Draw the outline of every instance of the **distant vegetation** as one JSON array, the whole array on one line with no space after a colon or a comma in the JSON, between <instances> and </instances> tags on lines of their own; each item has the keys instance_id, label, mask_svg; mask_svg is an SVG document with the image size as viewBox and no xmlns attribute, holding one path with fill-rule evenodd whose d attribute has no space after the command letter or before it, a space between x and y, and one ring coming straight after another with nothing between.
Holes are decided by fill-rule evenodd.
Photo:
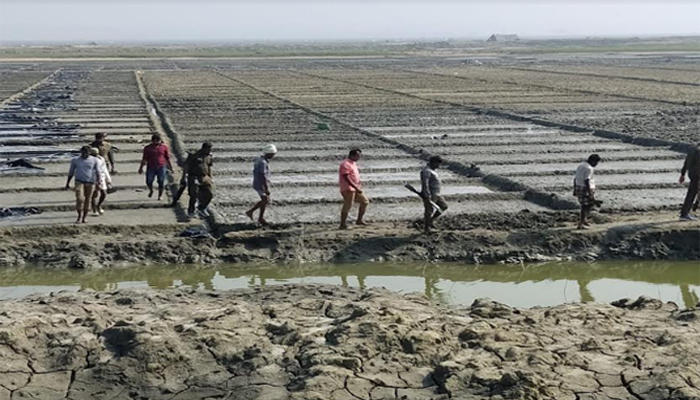
<instances>
[{"instance_id":1,"label":"distant vegetation","mask_svg":"<svg viewBox=\"0 0 700 400\"><path fill-rule=\"evenodd\" d=\"M516 53L534 54L546 53L627 52L700 52L700 37L679 37L681 38L623 39L536 40L522 40L504 43L495 42L454 40L434 41L392 41L321 43L271 43L228 45L105 45L92 42L84 45L64 45L50 46L36 45L14 46L0 46L0 58L14 59L21 58L89 58L112 57L136 58L201 57L278 57L301 56L313 57L332 56L404 56L449 54Z\"/></svg>"}]
</instances>

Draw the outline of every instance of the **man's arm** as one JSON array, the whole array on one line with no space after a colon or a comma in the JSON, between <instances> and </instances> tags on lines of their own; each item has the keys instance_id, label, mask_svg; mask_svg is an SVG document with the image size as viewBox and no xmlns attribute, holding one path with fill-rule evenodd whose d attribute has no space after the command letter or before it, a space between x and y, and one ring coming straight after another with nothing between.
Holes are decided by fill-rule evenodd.
<instances>
[{"instance_id":1,"label":"man's arm","mask_svg":"<svg viewBox=\"0 0 700 400\"><path fill-rule=\"evenodd\" d=\"M165 150L165 154L166 162L168 167L171 172L174 171L173 164L172 166L171 159L169 149L170 148L166 146Z\"/></svg>"},{"instance_id":2,"label":"man's arm","mask_svg":"<svg viewBox=\"0 0 700 400\"><path fill-rule=\"evenodd\" d=\"M343 175L343 180L344 178L345 182L349 184L349 186L353 188L357 193L363 193L361 192L363 191L353 184L349 178L349 173L347 173Z\"/></svg>"},{"instance_id":3,"label":"man's arm","mask_svg":"<svg viewBox=\"0 0 700 400\"><path fill-rule=\"evenodd\" d=\"M430 174L425 171L421 171L421 193L424 198L430 198L431 194L430 186L429 182L430 178Z\"/></svg>"},{"instance_id":4,"label":"man's arm","mask_svg":"<svg viewBox=\"0 0 700 400\"><path fill-rule=\"evenodd\" d=\"M144 148L141 161L138 172L139 174L143 174L143 169L147 162L147 152L146 148Z\"/></svg>"},{"instance_id":5,"label":"man's arm","mask_svg":"<svg viewBox=\"0 0 700 400\"><path fill-rule=\"evenodd\" d=\"M75 171L75 164L71 160L69 171L67 180L65 188L66 190L70 188L70 183L74 175Z\"/></svg>"},{"instance_id":6,"label":"man's arm","mask_svg":"<svg viewBox=\"0 0 700 400\"><path fill-rule=\"evenodd\" d=\"M111 172L115 172L115 162L113 153L113 149L111 145L110 146L107 156L108 154L108 158L111 168Z\"/></svg>"},{"instance_id":7,"label":"man's arm","mask_svg":"<svg viewBox=\"0 0 700 400\"><path fill-rule=\"evenodd\" d=\"M685 182L685 177L687 172L691 166L692 157L694 152L690 152L685 159L684 163L681 170L679 181L681 184Z\"/></svg>"}]
</instances>

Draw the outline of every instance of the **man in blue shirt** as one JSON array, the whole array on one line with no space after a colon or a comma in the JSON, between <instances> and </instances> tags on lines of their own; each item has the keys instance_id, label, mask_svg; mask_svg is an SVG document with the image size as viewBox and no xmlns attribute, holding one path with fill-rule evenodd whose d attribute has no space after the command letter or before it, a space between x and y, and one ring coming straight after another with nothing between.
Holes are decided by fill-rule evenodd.
<instances>
[{"instance_id":1,"label":"man in blue shirt","mask_svg":"<svg viewBox=\"0 0 700 400\"><path fill-rule=\"evenodd\" d=\"M93 190L96 183L98 186L101 184L98 171L98 162L96 157L90 157L91 146L83 146L80 151L80 156L72 159L66 184L65 189L69 190L71 181L75 176L75 185L76 209L78 216L76 223L86 223L86 219L89 209Z\"/></svg>"}]
</instances>

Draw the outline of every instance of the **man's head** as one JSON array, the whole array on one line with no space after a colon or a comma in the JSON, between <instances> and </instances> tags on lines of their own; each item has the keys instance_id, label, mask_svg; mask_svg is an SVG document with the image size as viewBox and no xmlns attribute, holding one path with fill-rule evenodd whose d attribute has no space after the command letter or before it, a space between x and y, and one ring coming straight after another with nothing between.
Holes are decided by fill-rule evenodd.
<instances>
[{"instance_id":1,"label":"man's head","mask_svg":"<svg viewBox=\"0 0 700 400\"><path fill-rule=\"evenodd\" d=\"M156 134L153 134L151 138L151 143L157 145L161 143L162 141L160 135Z\"/></svg>"},{"instance_id":2,"label":"man's head","mask_svg":"<svg viewBox=\"0 0 700 400\"><path fill-rule=\"evenodd\" d=\"M92 149L91 146L85 146L81 147L80 152L80 156L83 158L88 158Z\"/></svg>"},{"instance_id":3,"label":"man's head","mask_svg":"<svg viewBox=\"0 0 700 400\"><path fill-rule=\"evenodd\" d=\"M362 151L358 148L354 148L349 151L349 155L348 158L353 161L358 161L361 157Z\"/></svg>"},{"instance_id":4,"label":"man's head","mask_svg":"<svg viewBox=\"0 0 700 400\"><path fill-rule=\"evenodd\" d=\"M273 144L267 144L263 149L263 154L266 159L271 159L275 156L277 152L277 147Z\"/></svg>"},{"instance_id":5,"label":"man's head","mask_svg":"<svg viewBox=\"0 0 700 400\"><path fill-rule=\"evenodd\" d=\"M106 136L107 135L103 132L99 132L95 134L95 141L98 143L102 143L104 140Z\"/></svg>"},{"instance_id":6,"label":"man's head","mask_svg":"<svg viewBox=\"0 0 700 400\"><path fill-rule=\"evenodd\" d=\"M90 155L93 156L97 157L99 154L99 149L91 147L90 150Z\"/></svg>"},{"instance_id":7,"label":"man's head","mask_svg":"<svg viewBox=\"0 0 700 400\"><path fill-rule=\"evenodd\" d=\"M599 164L602 159L601 158L598 154L593 154L588 157L587 161L591 166L595 167Z\"/></svg>"},{"instance_id":8,"label":"man's head","mask_svg":"<svg viewBox=\"0 0 700 400\"><path fill-rule=\"evenodd\" d=\"M439 156L432 156L429 160L429 164L430 168L435 169L439 168L443 161L443 159Z\"/></svg>"},{"instance_id":9,"label":"man's head","mask_svg":"<svg viewBox=\"0 0 700 400\"><path fill-rule=\"evenodd\" d=\"M201 147L201 152L206 155L212 154L211 153L211 151L213 147L212 143L208 141L204 141Z\"/></svg>"}]
</instances>

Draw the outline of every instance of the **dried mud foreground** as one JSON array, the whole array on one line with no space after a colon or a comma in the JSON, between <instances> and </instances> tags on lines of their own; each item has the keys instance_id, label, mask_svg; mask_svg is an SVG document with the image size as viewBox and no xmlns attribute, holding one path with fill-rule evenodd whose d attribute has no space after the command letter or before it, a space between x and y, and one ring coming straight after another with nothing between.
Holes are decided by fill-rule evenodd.
<instances>
[{"instance_id":1,"label":"dried mud foreground","mask_svg":"<svg viewBox=\"0 0 700 400\"><path fill-rule=\"evenodd\" d=\"M165 291L135 291L63 293L0 303L0 399L292 399L554 399L561 400L594 399L604 400L700 399L700 309L680 310L673 304L643 298L605 304L576 304L520 310L487 300L478 300L466 309L442 309L418 295L401 295L381 289L363 290L330 286L290 285L225 292Z\"/></svg>"}]
</instances>

